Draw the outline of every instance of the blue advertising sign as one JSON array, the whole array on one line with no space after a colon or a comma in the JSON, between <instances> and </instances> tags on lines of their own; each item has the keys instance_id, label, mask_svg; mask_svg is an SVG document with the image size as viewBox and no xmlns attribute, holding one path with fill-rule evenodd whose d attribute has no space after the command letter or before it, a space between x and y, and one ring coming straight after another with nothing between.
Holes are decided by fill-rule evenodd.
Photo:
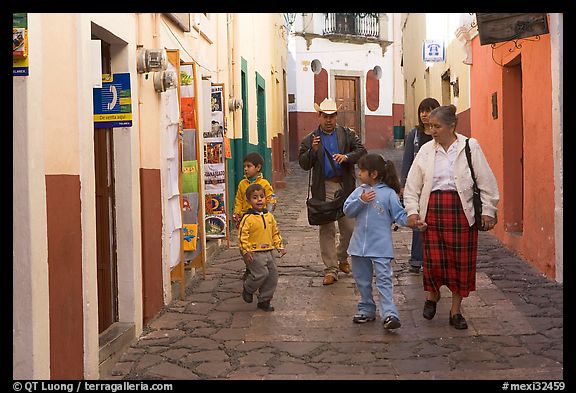
<instances>
[{"instance_id":1,"label":"blue advertising sign","mask_svg":"<svg viewBox=\"0 0 576 393\"><path fill-rule=\"evenodd\" d=\"M443 62L445 53L444 46L444 41L424 41L423 46L423 60L426 62Z\"/></svg>"},{"instance_id":2,"label":"blue advertising sign","mask_svg":"<svg viewBox=\"0 0 576 393\"><path fill-rule=\"evenodd\" d=\"M132 127L131 98L130 73L120 73L116 74L102 74L102 88L93 88L94 124L95 128Z\"/></svg>"}]
</instances>

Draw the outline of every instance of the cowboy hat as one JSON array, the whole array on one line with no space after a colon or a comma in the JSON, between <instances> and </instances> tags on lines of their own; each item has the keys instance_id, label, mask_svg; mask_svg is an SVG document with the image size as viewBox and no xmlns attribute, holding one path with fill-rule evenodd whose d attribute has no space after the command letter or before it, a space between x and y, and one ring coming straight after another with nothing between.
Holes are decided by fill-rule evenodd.
<instances>
[{"instance_id":1,"label":"cowboy hat","mask_svg":"<svg viewBox=\"0 0 576 393\"><path fill-rule=\"evenodd\" d=\"M319 104L314 103L314 107L317 112L322 112L329 115L335 113L339 110L342 105L338 106L337 105L332 99L326 98L321 102L320 106Z\"/></svg>"}]
</instances>

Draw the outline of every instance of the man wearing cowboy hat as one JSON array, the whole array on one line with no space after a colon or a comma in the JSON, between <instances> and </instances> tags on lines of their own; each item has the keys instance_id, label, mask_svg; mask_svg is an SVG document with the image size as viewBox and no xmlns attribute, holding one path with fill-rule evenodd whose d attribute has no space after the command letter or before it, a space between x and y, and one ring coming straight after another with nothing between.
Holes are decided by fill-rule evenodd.
<instances>
[{"instance_id":1,"label":"man wearing cowboy hat","mask_svg":"<svg viewBox=\"0 0 576 393\"><path fill-rule=\"evenodd\" d=\"M354 165L367 151L354 131L346 127L336 124L337 111L341 108L333 100L327 98L319 105L314 103L315 110L319 113L319 127L303 138L299 148L299 165L305 170L312 170L311 193L313 198L322 200L333 199L335 192L342 188L346 198L356 188L355 180ZM351 272L347 251L354 226L353 220L343 216L337 221L340 235L338 247L336 247L336 228L334 222L319 226L319 237L321 256L325 265L323 285L330 285L337 281L339 270L347 274ZM331 163L328 154L332 157L334 168Z\"/></svg>"}]
</instances>

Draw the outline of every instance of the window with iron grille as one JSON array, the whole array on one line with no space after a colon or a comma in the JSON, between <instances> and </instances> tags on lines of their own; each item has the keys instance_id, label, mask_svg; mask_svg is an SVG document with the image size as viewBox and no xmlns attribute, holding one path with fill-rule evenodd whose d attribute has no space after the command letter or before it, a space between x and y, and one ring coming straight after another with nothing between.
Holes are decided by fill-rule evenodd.
<instances>
[{"instance_id":1,"label":"window with iron grille","mask_svg":"<svg viewBox=\"0 0 576 393\"><path fill-rule=\"evenodd\" d=\"M378 14L372 13L361 14L359 13L325 13L325 24L323 32L324 35L350 35L364 37L375 38L379 38L379 19Z\"/></svg>"}]
</instances>

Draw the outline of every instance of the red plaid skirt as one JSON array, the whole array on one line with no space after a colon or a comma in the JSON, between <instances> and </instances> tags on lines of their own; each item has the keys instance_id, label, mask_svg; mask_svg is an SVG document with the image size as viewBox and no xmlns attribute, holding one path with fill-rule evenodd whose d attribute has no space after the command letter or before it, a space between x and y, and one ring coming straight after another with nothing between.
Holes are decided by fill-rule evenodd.
<instances>
[{"instance_id":1,"label":"red plaid skirt","mask_svg":"<svg viewBox=\"0 0 576 393\"><path fill-rule=\"evenodd\" d=\"M423 275L423 284L425 291L438 291L441 286L445 285L454 293L467 297L470 291L475 291L477 247L478 231L475 225L470 227L466 218L458 193L454 191L435 191L430 194L427 213L425 220L428 226L423 233L424 250Z\"/></svg>"}]
</instances>

